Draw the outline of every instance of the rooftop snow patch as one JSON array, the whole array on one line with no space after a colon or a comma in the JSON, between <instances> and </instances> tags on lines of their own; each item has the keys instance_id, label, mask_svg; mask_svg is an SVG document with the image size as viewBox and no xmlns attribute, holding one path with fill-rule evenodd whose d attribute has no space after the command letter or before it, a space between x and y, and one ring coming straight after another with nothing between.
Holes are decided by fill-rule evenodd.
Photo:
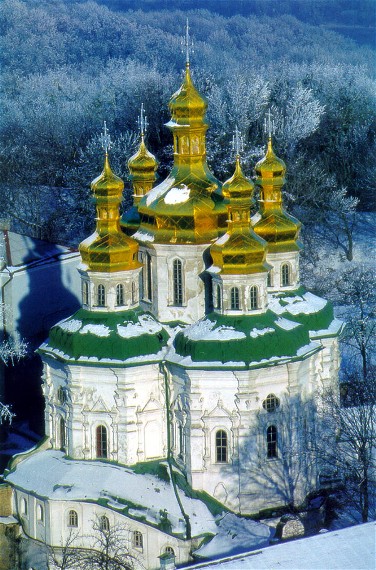
<instances>
[{"instance_id":1,"label":"rooftop snow patch","mask_svg":"<svg viewBox=\"0 0 376 570\"><path fill-rule=\"evenodd\" d=\"M235 555L251 548L260 548L269 544L271 529L267 525L239 517L231 513L226 513L223 518L217 521L218 527L216 536L209 542L194 552L195 556L207 558L215 558L225 555Z\"/></svg>"},{"instance_id":2,"label":"rooftop snow patch","mask_svg":"<svg viewBox=\"0 0 376 570\"><path fill-rule=\"evenodd\" d=\"M117 325L117 330L119 335L124 338L129 338L139 336L146 333L149 334L154 334L162 330L162 326L149 315L140 315L137 323L129 323L125 326Z\"/></svg>"},{"instance_id":3,"label":"rooftop snow patch","mask_svg":"<svg viewBox=\"0 0 376 570\"><path fill-rule=\"evenodd\" d=\"M170 205L184 203L189 199L190 195L190 190L185 184L181 184L180 187L174 187L169 190L165 196L164 199L165 204Z\"/></svg>"},{"instance_id":4,"label":"rooftop snow patch","mask_svg":"<svg viewBox=\"0 0 376 570\"><path fill-rule=\"evenodd\" d=\"M172 534L180 534L183 530L181 522L183 517L175 496L172 484L150 474L138 474L128 468L98 461L83 461L67 459L61 451L47 450L34 454L18 464L14 471L7 475L6 480L17 487L40 497L58 501L95 501L107 499L109 507L120 511L121 504L125 514L137 518L145 517L149 523L157 526L161 521L160 512L167 509L167 517L172 524ZM189 498L183 491L178 491L185 511L189 515L192 527L192 536L199 536L206 533L216 534L217 530L214 517L202 500Z\"/></svg>"},{"instance_id":5,"label":"rooftop snow patch","mask_svg":"<svg viewBox=\"0 0 376 570\"><path fill-rule=\"evenodd\" d=\"M80 334L85 334L90 333L96 336L101 337L105 337L109 336L110 332L110 328L105 325L101 324L87 324L81 329L80 330Z\"/></svg>"},{"instance_id":6,"label":"rooftop snow patch","mask_svg":"<svg viewBox=\"0 0 376 570\"><path fill-rule=\"evenodd\" d=\"M142 230L138 230L131 236L135 239L144 242L153 242L154 240L154 235L151 234Z\"/></svg>"},{"instance_id":7,"label":"rooftop snow patch","mask_svg":"<svg viewBox=\"0 0 376 570\"><path fill-rule=\"evenodd\" d=\"M168 178L153 188L147 193L146 198L146 205L149 206L156 200L161 196L174 184L175 180L175 178L169 177Z\"/></svg>"},{"instance_id":8,"label":"rooftop snow patch","mask_svg":"<svg viewBox=\"0 0 376 570\"><path fill-rule=\"evenodd\" d=\"M240 331L236 331L234 327L228 326L220 326L214 329L216 323L210 320L203 320L196 323L185 329L184 333L188 339L193 340L201 340L199 339L224 341L242 338L245 338L245 333Z\"/></svg>"},{"instance_id":9,"label":"rooftop snow patch","mask_svg":"<svg viewBox=\"0 0 376 570\"><path fill-rule=\"evenodd\" d=\"M306 292L301 295L290 296L286 295L282 297L275 297L269 302L269 307L274 313L281 314L286 312L292 315L307 314L317 313L323 309L328 303L326 300L319 297L310 292Z\"/></svg>"}]
</instances>

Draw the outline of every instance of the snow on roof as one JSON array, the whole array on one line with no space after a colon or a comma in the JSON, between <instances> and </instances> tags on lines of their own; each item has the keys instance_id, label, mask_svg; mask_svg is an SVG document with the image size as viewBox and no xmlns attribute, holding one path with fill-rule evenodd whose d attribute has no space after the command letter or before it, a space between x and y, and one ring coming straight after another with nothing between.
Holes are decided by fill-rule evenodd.
<instances>
[{"instance_id":1,"label":"snow on roof","mask_svg":"<svg viewBox=\"0 0 376 570\"><path fill-rule=\"evenodd\" d=\"M90 333L96 336L102 337L106 337L110 335L110 328L102 324L87 324L80 330L80 334L85 334Z\"/></svg>"},{"instance_id":2,"label":"snow on roof","mask_svg":"<svg viewBox=\"0 0 376 570\"><path fill-rule=\"evenodd\" d=\"M253 328L249 333L250 337L255 338L259 337L257 336L262 336L269 333L274 333L275 331L275 329L270 327L268 327L261 329Z\"/></svg>"},{"instance_id":3,"label":"snow on roof","mask_svg":"<svg viewBox=\"0 0 376 570\"><path fill-rule=\"evenodd\" d=\"M147 193L146 198L146 205L148 206L155 200L161 196L167 190L174 184L175 180L176 179L172 177L168 177L162 182L158 185L153 188Z\"/></svg>"},{"instance_id":4,"label":"snow on roof","mask_svg":"<svg viewBox=\"0 0 376 570\"><path fill-rule=\"evenodd\" d=\"M154 235L151 234L143 230L137 230L132 236L134 239L139 240L145 242L150 241L150 242L154 241Z\"/></svg>"},{"instance_id":5,"label":"snow on roof","mask_svg":"<svg viewBox=\"0 0 376 570\"><path fill-rule=\"evenodd\" d=\"M301 325L300 324L293 321L291 321L282 317L279 317L275 322L276 325L282 329L287 330L291 330Z\"/></svg>"},{"instance_id":6,"label":"snow on roof","mask_svg":"<svg viewBox=\"0 0 376 570\"><path fill-rule=\"evenodd\" d=\"M208 543L194 551L194 555L207 558L219 557L221 555L226 555L235 554L244 551L244 547L251 548L259 548L268 544L272 530L267 525L258 523L252 520L242 518L237 516L232 513L226 513L220 521L217 521L218 527L218 532L214 538Z\"/></svg>"},{"instance_id":7,"label":"snow on roof","mask_svg":"<svg viewBox=\"0 0 376 570\"><path fill-rule=\"evenodd\" d=\"M30 265L45 263L47 261L53 261L58 259L62 256L76 257L80 256L78 252L72 252L71 248L22 235L8 230L7 234L9 247L7 251L7 261L8 269L13 272Z\"/></svg>"},{"instance_id":8,"label":"snow on roof","mask_svg":"<svg viewBox=\"0 0 376 570\"><path fill-rule=\"evenodd\" d=\"M165 196L164 199L165 204L170 205L184 203L189 199L190 194L190 190L185 184L181 184L180 187L174 187L169 190Z\"/></svg>"},{"instance_id":9,"label":"snow on roof","mask_svg":"<svg viewBox=\"0 0 376 570\"><path fill-rule=\"evenodd\" d=\"M216 326L217 322L206 319L196 323L185 329L185 336L191 340L198 340L202 339L209 340L215 340L224 341L245 338L246 335L240 331L236 331L234 327L222 325L212 330Z\"/></svg>"},{"instance_id":10,"label":"snow on roof","mask_svg":"<svg viewBox=\"0 0 376 570\"><path fill-rule=\"evenodd\" d=\"M50 500L65 501L95 501L108 498L113 509L123 509L126 505L121 502L130 503L133 516L146 517L147 521L154 524L161 522L160 511L168 510L167 516L172 525L172 533L182 532L182 515L171 484L149 474L136 474L131 469L98 461L84 461L67 459L62 452L54 450L39 451L18 464L15 470L7 475L6 480L19 488ZM189 498L181 490L179 493L184 509L190 518L193 536L218 532L214 517L202 501Z\"/></svg>"},{"instance_id":11,"label":"snow on roof","mask_svg":"<svg viewBox=\"0 0 376 570\"><path fill-rule=\"evenodd\" d=\"M142 315L138 317L138 323L129 323L125 326L117 325L117 330L119 335L124 338L129 338L139 336L146 333L154 334L162 330L162 326L149 315Z\"/></svg>"},{"instance_id":12,"label":"snow on roof","mask_svg":"<svg viewBox=\"0 0 376 570\"><path fill-rule=\"evenodd\" d=\"M301 295L289 296L286 295L281 298L276 296L272 296L269 302L269 307L275 314L282 314L286 312L292 315L307 314L315 313L323 309L327 305L327 301L317 296L310 292L306 292Z\"/></svg>"},{"instance_id":13,"label":"snow on roof","mask_svg":"<svg viewBox=\"0 0 376 570\"><path fill-rule=\"evenodd\" d=\"M252 551L244 555L191 566L190 570L201 568L208 568L224 570L282 570L348 570L374 570L376 553L375 522L368 523L321 534Z\"/></svg>"},{"instance_id":14,"label":"snow on roof","mask_svg":"<svg viewBox=\"0 0 376 570\"><path fill-rule=\"evenodd\" d=\"M323 337L327 335L329 336L331 335L338 334L340 330L344 327L344 323L340 320L335 318L330 324L328 328L315 331L310 331L310 336L313 338L317 337L319 338Z\"/></svg>"},{"instance_id":15,"label":"snow on roof","mask_svg":"<svg viewBox=\"0 0 376 570\"><path fill-rule=\"evenodd\" d=\"M216 240L215 243L217 245L223 245L229 240L230 236L230 234L226 233L225 234Z\"/></svg>"},{"instance_id":16,"label":"snow on roof","mask_svg":"<svg viewBox=\"0 0 376 570\"><path fill-rule=\"evenodd\" d=\"M60 328L68 332L76 332L80 329L82 325L82 321L75 319L71 319L73 320L64 320L56 324L60 327Z\"/></svg>"}]
</instances>

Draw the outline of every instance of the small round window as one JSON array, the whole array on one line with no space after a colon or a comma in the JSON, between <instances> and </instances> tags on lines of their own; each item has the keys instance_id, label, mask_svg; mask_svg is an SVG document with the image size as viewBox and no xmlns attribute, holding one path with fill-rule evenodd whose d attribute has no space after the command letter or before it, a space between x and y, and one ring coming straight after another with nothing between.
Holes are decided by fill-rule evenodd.
<instances>
[{"instance_id":1,"label":"small round window","mask_svg":"<svg viewBox=\"0 0 376 570\"><path fill-rule=\"evenodd\" d=\"M273 394L269 394L263 402L262 404L264 409L268 412L274 412L280 405L280 400Z\"/></svg>"}]
</instances>

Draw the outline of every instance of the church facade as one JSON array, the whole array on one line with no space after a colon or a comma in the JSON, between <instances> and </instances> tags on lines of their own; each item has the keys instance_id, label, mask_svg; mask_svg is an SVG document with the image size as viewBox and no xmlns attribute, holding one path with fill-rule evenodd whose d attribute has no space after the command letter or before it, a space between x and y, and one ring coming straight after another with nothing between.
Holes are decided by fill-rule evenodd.
<instances>
[{"instance_id":1,"label":"church facade","mask_svg":"<svg viewBox=\"0 0 376 570\"><path fill-rule=\"evenodd\" d=\"M253 515L264 509L301 504L308 493L317 488L320 468L312 451L317 432L318 394L322 386L337 385L339 362L338 340L342 324L334 318L331 304L304 289L299 280L300 223L283 209L283 199L286 165L274 152L271 131L268 135L266 156L254 166L260 198L256 213L251 217L255 184L243 174L238 144L233 176L222 185L211 173L206 162L206 102L194 86L187 61L183 84L170 100L171 121L167 124L173 135L174 165L167 179L155 186L156 160L145 146L143 118L139 151L128 161L134 192L134 207L120 219L119 209L124 185L110 168L108 134L103 137L105 155L103 173L91 183L97 210L96 232L80 244L81 263L82 307L72 316L55 325L39 351L43 364L46 440L37 450L15 460L6 478L14 492L14 508L29 536L59 548L73 528L77 533L77 546L88 535L90 522L95 516L111 525L126 523L130 549L148 569L158 568L160 555L173 553L177 564L189 561L202 542L216 534L215 518L204 498L238 515ZM171 486L158 491L154 471L163 466ZM175 474L186 482L186 489L173 482ZM29 475L39 469L39 481L32 481Z\"/></svg>"}]
</instances>

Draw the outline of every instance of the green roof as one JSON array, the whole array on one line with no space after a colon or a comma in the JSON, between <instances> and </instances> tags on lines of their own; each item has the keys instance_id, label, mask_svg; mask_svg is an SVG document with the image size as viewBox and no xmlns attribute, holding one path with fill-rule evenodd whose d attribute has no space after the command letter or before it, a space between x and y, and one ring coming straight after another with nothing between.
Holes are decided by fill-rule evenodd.
<instances>
[{"instance_id":1,"label":"green roof","mask_svg":"<svg viewBox=\"0 0 376 570\"><path fill-rule=\"evenodd\" d=\"M343 324L334 318L333 307L329 302L299 288L298 290L271 295L269 309L265 313L252 315L223 315L215 313L206 316L177 334L174 341L174 346L177 356L169 355L168 359L179 365L192 368L211 368L215 367L244 368L276 365L288 361L304 359L321 348L320 342L313 342L325 337L338 336Z\"/></svg>"},{"instance_id":2,"label":"green roof","mask_svg":"<svg viewBox=\"0 0 376 570\"><path fill-rule=\"evenodd\" d=\"M119 366L128 366L135 365L145 362L159 362L163 355L162 351L166 347L169 336L165 328L155 320L152 315L138 308L133 310L112 313L87 311L83 309L78 310L74 315L52 327L47 342L42 345L38 351L42 354L48 354L60 360L83 364L92 364L106 366L111 366L115 363Z\"/></svg>"}]
</instances>

